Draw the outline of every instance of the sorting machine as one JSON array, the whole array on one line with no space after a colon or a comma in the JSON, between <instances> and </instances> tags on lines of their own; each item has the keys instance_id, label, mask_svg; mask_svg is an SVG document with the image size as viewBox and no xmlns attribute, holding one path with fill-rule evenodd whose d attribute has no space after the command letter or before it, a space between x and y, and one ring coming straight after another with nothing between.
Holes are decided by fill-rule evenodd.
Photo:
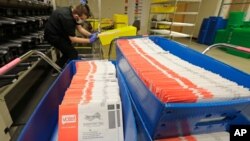
<instances>
[{"instance_id":1,"label":"sorting machine","mask_svg":"<svg viewBox=\"0 0 250 141\"><path fill-rule=\"evenodd\" d=\"M53 49L43 38L43 29L47 20L52 11L52 7L49 3L49 1L37 0L1 0L0 3L0 68L19 57L25 54L29 55L20 63L10 70L6 72L0 72L0 137L2 141L10 140L12 135L15 134L15 128L11 128L18 125L17 120L23 111L20 102L25 103L24 101L27 97L32 96L30 92L35 89L39 84L40 79L44 77L48 72L51 67L38 55L35 53L29 53L30 50L35 50L43 53L51 57Z\"/></svg>"}]
</instances>

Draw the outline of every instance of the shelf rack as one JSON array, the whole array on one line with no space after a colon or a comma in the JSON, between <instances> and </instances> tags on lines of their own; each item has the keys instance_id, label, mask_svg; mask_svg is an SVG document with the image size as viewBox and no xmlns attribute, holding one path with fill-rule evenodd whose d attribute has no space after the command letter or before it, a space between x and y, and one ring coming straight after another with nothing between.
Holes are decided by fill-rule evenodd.
<instances>
[{"instance_id":1,"label":"shelf rack","mask_svg":"<svg viewBox=\"0 0 250 141\"><path fill-rule=\"evenodd\" d=\"M200 5L202 1L203 0L170 0L156 1L152 0L151 4L150 5L149 22L149 26L148 30L149 34L158 34L174 39L172 38L179 37L188 37L192 38L196 21L197 18L196 18L199 13ZM178 8L178 4L180 3L191 4L198 3L196 11L181 11L177 10ZM189 23L187 22L178 22L176 19L177 16L180 16L178 15L191 16L194 18L194 22ZM168 20L162 21L163 20L157 21L155 20L154 22L152 19L153 15L160 15L160 14L168 16L170 15L172 16L172 20L166 21ZM155 5L167 7L175 7L171 9L173 10L171 11L166 11L160 12L162 11L156 11L152 10L152 7L155 6ZM173 27L188 27L192 28L188 34L187 33L179 32L174 30ZM158 29L159 24L160 25L165 25L166 28L164 29ZM154 28L152 28L152 25L154 25Z\"/></svg>"}]
</instances>

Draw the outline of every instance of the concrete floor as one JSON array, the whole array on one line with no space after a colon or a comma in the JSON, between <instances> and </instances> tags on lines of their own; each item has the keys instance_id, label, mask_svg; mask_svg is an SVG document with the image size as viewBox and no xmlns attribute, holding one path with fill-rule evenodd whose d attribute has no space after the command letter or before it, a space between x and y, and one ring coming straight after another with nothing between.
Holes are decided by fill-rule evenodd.
<instances>
[{"instance_id":1,"label":"concrete floor","mask_svg":"<svg viewBox=\"0 0 250 141\"><path fill-rule=\"evenodd\" d=\"M244 58L229 54L224 51L221 50L217 48L213 48L215 49L211 49L206 55L211 56L211 57L216 59L222 62L240 70L248 74L250 74L250 59ZM174 40L184 44L193 49L199 52L201 52L207 48L209 46L201 44L200 44L195 41L194 40L190 42L190 40L185 38L181 38L177 39L174 39Z\"/></svg>"}]
</instances>

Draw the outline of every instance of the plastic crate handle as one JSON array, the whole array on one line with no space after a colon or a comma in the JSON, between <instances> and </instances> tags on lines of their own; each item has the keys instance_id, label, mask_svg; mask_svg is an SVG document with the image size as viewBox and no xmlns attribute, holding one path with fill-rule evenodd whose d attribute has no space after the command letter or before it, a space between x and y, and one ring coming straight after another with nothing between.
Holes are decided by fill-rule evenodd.
<instances>
[{"instance_id":1,"label":"plastic crate handle","mask_svg":"<svg viewBox=\"0 0 250 141\"><path fill-rule=\"evenodd\" d=\"M239 46L234 48L237 48L235 49L245 52L250 53L250 48L248 48Z\"/></svg>"},{"instance_id":2,"label":"plastic crate handle","mask_svg":"<svg viewBox=\"0 0 250 141\"><path fill-rule=\"evenodd\" d=\"M207 47L202 53L202 54L206 54L210 49L214 48L225 47L229 48L233 48L237 50L245 52L250 53L250 48L242 47L243 46L238 46L230 44L222 43L217 43L219 44L214 44L210 46Z\"/></svg>"},{"instance_id":3,"label":"plastic crate handle","mask_svg":"<svg viewBox=\"0 0 250 141\"><path fill-rule=\"evenodd\" d=\"M0 75L2 75L14 67L21 62L21 58L17 58L13 60L4 66L0 68Z\"/></svg>"},{"instance_id":4,"label":"plastic crate handle","mask_svg":"<svg viewBox=\"0 0 250 141\"><path fill-rule=\"evenodd\" d=\"M26 59L31 56L31 55L36 54L49 64L56 70L61 73L61 71L62 69L49 58L43 53L39 51L35 50L30 50L30 51L26 53L20 57L15 59L4 66L0 68L0 75L2 75L14 67L22 61Z\"/></svg>"}]
</instances>

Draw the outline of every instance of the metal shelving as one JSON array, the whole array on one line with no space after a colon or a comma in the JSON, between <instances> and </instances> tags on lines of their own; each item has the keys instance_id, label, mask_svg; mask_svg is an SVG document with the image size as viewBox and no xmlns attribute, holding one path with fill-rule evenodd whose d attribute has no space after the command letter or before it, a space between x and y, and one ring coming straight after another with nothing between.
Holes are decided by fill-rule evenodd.
<instances>
[{"instance_id":1,"label":"metal shelving","mask_svg":"<svg viewBox=\"0 0 250 141\"><path fill-rule=\"evenodd\" d=\"M156 33L167 36L168 37L190 37L191 35L183 33L173 31L165 29L152 29L149 31Z\"/></svg>"},{"instance_id":2,"label":"metal shelving","mask_svg":"<svg viewBox=\"0 0 250 141\"><path fill-rule=\"evenodd\" d=\"M193 31L195 26L196 20L196 18L199 12L200 5L202 1L203 0L169 0L167 1L151 2L150 8L149 19L149 28L148 32L151 34L159 34L168 37L172 38L179 37L192 37L194 31ZM178 8L178 3L191 4L197 3L197 10L195 11L183 11L177 10ZM169 12L155 12L151 10L152 6L156 6L154 5L164 6L168 7L166 6L174 7L174 10ZM153 21L150 19L154 16L152 15L161 15L165 15L169 17L170 15L172 16L171 20L167 20L161 21L163 20L157 21ZM194 17L194 22L189 22L191 23L185 22L178 22L176 19L177 16L192 16L193 19ZM189 34L185 33L177 32L179 31L174 31L173 27L177 27L188 27L193 28L191 29ZM164 25L169 28L161 29L157 29L158 25ZM154 25L154 30L152 27L153 23Z\"/></svg>"},{"instance_id":3,"label":"metal shelving","mask_svg":"<svg viewBox=\"0 0 250 141\"><path fill-rule=\"evenodd\" d=\"M151 14L175 14L178 15L176 14L181 15L198 15L198 12L151 12Z\"/></svg>"},{"instance_id":4,"label":"metal shelving","mask_svg":"<svg viewBox=\"0 0 250 141\"><path fill-rule=\"evenodd\" d=\"M250 5L250 0L244 0L241 2L232 2L234 1L230 2L225 2L225 0L222 0L221 3L220 10L219 8L218 16L221 16L224 6L240 5L244 6L243 7L248 5L249 3ZM243 8L242 9L243 11Z\"/></svg>"},{"instance_id":5,"label":"metal shelving","mask_svg":"<svg viewBox=\"0 0 250 141\"><path fill-rule=\"evenodd\" d=\"M169 1L155 2L150 3L153 4L164 4L175 3L176 1L181 2L190 2L188 3L193 2L200 2L203 0L167 0Z\"/></svg>"},{"instance_id":6,"label":"metal shelving","mask_svg":"<svg viewBox=\"0 0 250 141\"><path fill-rule=\"evenodd\" d=\"M166 25L179 26L195 26L195 24L193 23L188 23L176 22L162 21L152 21L152 23L165 24Z\"/></svg>"}]
</instances>

